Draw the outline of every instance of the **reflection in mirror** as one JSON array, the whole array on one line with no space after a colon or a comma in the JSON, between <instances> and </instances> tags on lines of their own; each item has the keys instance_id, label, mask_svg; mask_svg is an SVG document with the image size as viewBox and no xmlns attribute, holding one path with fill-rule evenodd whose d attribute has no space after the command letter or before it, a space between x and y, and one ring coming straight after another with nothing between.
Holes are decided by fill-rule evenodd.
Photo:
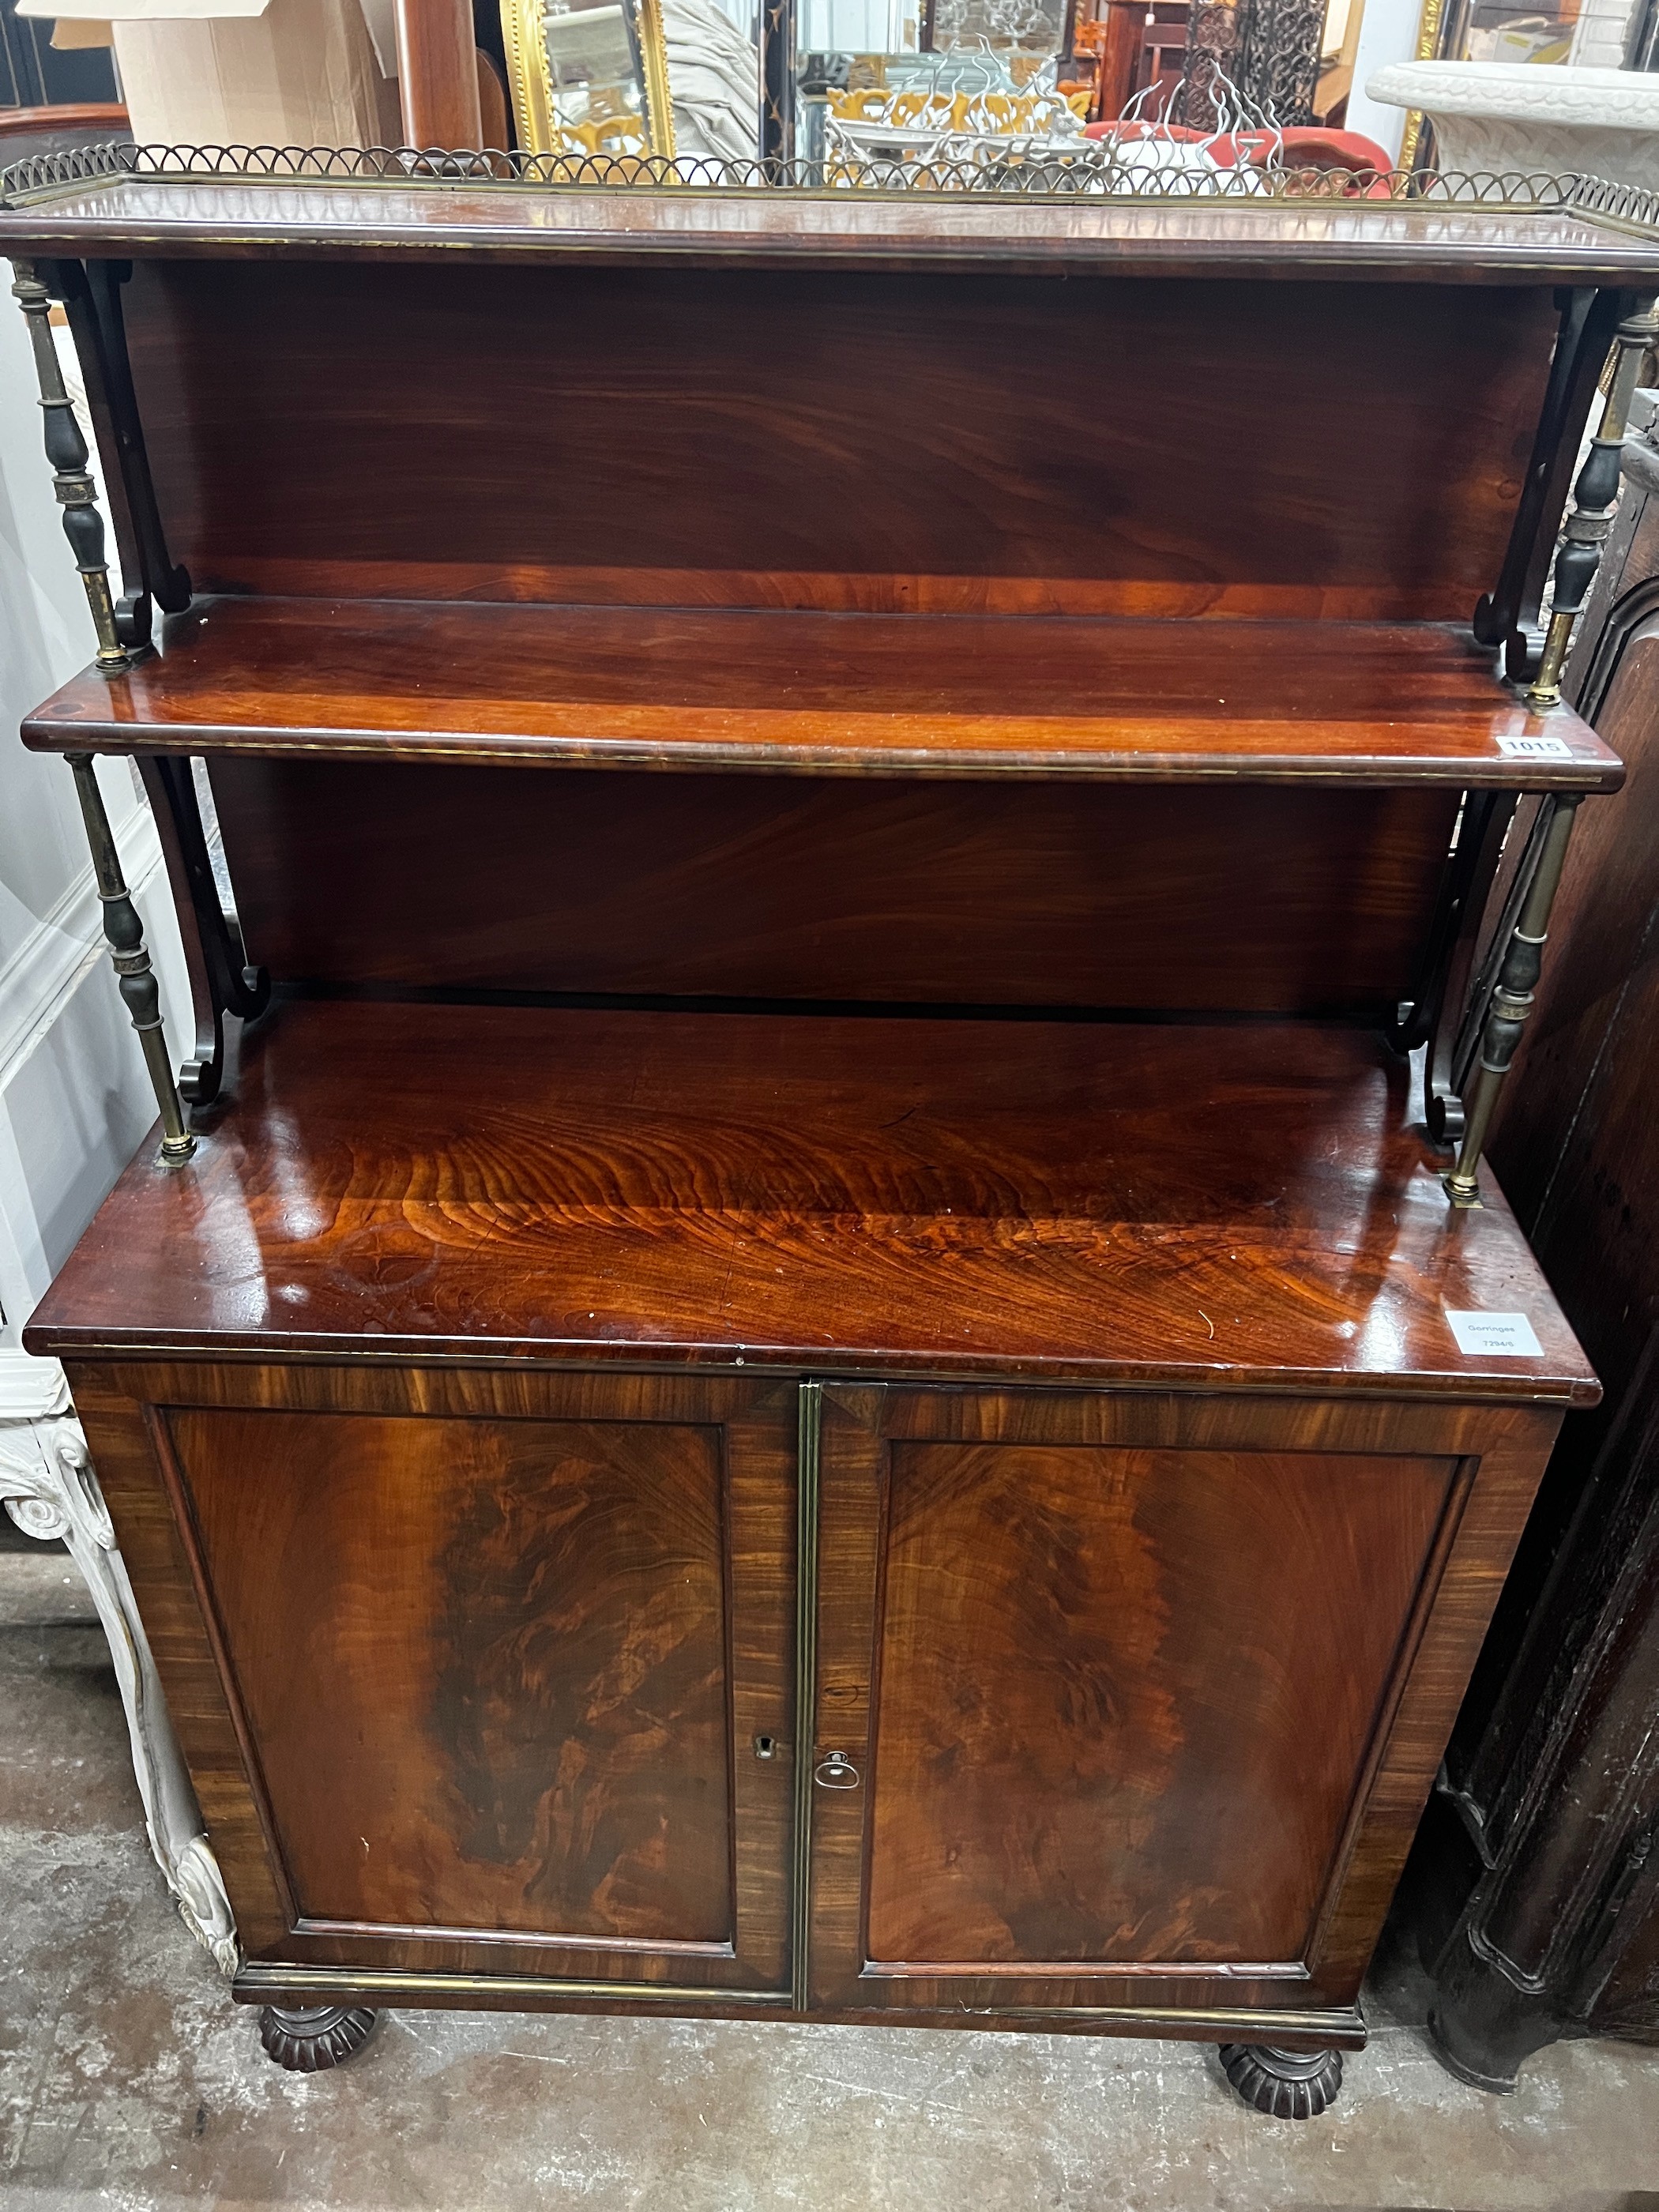
<instances>
[{"instance_id":1,"label":"reflection in mirror","mask_svg":"<svg viewBox=\"0 0 1659 2212\"><path fill-rule=\"evenodd\" d=\"M598 152L647 151L660 131L660 118L649 118L638 38L623 4L569 7L563 0L554 0L541 19L541 34L547 62L550 111L556 133Z\"/></svg>"},{"instance_id":2,"label":"reflection in mirror","mask_svg":"<svg viewBox=\"0 0 1659 2212\"><path fill-rule=\"evenodd\" d=\"M760 68L752 9L743 0L731 0L724 8L718 0L661 0L668 82L678 150L683 156L753 161L758 152L760 120Z\"/></svg>"},{"instance_id":3,"label":"reflection in mirror","mask_svg":"<svg viewBox=\"0 0 1659 2212\"><path fill-rule=\"evenodd\" d=\"M1066 10L1061 0L932 0L927 10L926 42L933 51L945 52L986 48L994 51L1054 54L1060 50Z\"/></svg>"},{"instance_id":4,"label":"reflection in mirror","mask_svg":"<svg viewBox=\"0 0 1659 2212\"><path fill-rule=\"evenodd\" d=\"M1075 149L1086 114L1087 99L1057 88L1066 15L1065 0L799 0L798 150L807 161L824 163L826 183L861 165L908 165L983 159L1011 152Z\"/></svg>"},{"instance_id":5,"label":"reflection in mirror","mask_svg":"<svg viewBox=\"0 0 1659 2212\"><path fill-rule=\"evenodd\" d=\"M1561 64L1569 61L1580 19L1586 12L1572 0L1454 0L1442 10L1434 50L1439 58L1512 64Z\"/></svg>"},{"instance_id":6,"label":"reflection in mirror","mask_svg":"<svg viewBox=\"0 0 1659 2212\"><path fill-rule=\"evenodd\" d=\"M1246 172L1338 167L1355 174L1389 166L1385 150L1340 130L1360 0L501 0L521 149L583 162L678 157L682 184L721 182L707 163L736 164L743 175L726 181L939 187L960 170L990 188L1028 186L1039 173L1053 189L1138 191L1150 170L1191 183L1224 173L1243 190L1255 189ZM1498 0L1447 0L1468 13Z\"/></svg>"}]
</instances>

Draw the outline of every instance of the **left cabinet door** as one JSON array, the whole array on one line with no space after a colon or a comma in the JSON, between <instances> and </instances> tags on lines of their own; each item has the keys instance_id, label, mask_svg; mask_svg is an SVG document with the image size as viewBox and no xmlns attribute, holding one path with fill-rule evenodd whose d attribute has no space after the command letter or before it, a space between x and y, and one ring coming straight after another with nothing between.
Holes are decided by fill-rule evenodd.
<instances>
[{"instance_id":1,"label":"left cabinet door","mask_svg":"<svg viewBox=\"0 0 1659 2212\"><path fill-rule=\"evenodd\" d=\"M319 1966L556 1980L580 1990L774 1993L787 1989L796 1395L793 1384L689 1376L406 1369L198 1366L81 1370L73 1378L91 1444L216 1842L251 1956ZM257 1833L265 1873L238 1861L237 1835Z\"/></svg>"}]
</instances>

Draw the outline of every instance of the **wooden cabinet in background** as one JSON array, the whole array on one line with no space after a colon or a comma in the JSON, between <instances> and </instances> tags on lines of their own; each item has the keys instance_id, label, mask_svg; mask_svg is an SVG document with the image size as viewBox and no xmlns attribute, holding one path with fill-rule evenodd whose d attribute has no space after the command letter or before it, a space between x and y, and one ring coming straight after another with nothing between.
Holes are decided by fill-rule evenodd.
<instances>
[{"instance_id":1,"label":"wooden cabinet in background","mask_svg":"<svg viewBox=\"0 0 1659 2212\"><path fill-rule=\"evenodd\" d=\"M1435 1984L1431 2024L1439 2051L1460 2076L1492 2090L1512 2089L1526 2057L1556 2037L1589 2033L1659 2043L1659 1120L1654 1109L1659 1056L1659 462L1651 428L1626 446L1625 494L1571 671L1575 700L1629 763L1630 781L1617 809L1589 819L1565 879L1526 1062L1493 1144L1507 1188L1607 1389L1605 1403L1568 1421L1416 1847L1399 1917L1419 1943ZM1659 414L1659 396L1644 393L1640 415L1650 427Z\"/></svg>"}]
</instances>

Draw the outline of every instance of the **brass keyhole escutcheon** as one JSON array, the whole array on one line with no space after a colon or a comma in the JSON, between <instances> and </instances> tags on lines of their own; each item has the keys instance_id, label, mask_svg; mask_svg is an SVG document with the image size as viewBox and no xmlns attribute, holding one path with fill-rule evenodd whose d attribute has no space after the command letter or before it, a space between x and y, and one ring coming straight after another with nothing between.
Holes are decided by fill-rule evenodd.
<instances>
[{"instance_id":1,"label":"brass keyhole escutcheon","mask_svg":"<svg viewBox=\"0 0 1659 2212\"><path fill-rule=\"evenodd\" d=\"M833 1790L856 1790L860 1784L860 1774L847 1755L838 1751L832 1751L825 1755L814 1768L814 1779L820 1787Z\"/></svg>"}]
</instances>

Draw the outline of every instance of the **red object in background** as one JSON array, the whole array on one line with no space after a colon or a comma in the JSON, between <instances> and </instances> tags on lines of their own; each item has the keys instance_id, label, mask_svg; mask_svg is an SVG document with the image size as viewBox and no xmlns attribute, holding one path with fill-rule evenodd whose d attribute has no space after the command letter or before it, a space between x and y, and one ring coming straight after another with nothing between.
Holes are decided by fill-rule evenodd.
<instances>
[{"instance_id":1,"label":"red object in background","mask_svg":"<svg viewBox=\"0 0 1659 2212\"><path fill-rule=\"evenodd\" d=\"M1150 137L1157 137L1179 143L1196 143L1203 140L1206 134L1191 128L1152 121L1101 121L1086 125L1084 136L1097 142L1109 137L1129 143Z\"/></svg>"},{"instance_id":2,"label":"red object in background","mask_svg":"<svg viewBox=\"0 0 1659 2212\"><path fill-rule=\"evenodd\" d=\"M1129 143L1155 136L1176 143L1205 143L1220 167L1266 167L1270 162L1290 170L1346 171L1354 173L1357 188L1370 196L1388 196L1389 188L1386 181L1393 165L1385 149L1362 134L1316 127L1297 127L1279 131L1259 130L1212 137L1191 128L1149 123L1107 121L1087 125L1084 136L1097 142L1110 138ZM1375 177L1375 183L1359 182Z\"/></svg>"},{"instance_id":3,"label":"red object in background","mask_svg":"<svg viewBox=\"0 0 1659 2212\"><path fill-rule=\"evenodd\" d=\"M1285 166L1297 167L1378 172L1387 176L1395 166L1385 148L1361 134L1328 127L1292 128L1282 132Z\"/></svg>"}]
</instances>

